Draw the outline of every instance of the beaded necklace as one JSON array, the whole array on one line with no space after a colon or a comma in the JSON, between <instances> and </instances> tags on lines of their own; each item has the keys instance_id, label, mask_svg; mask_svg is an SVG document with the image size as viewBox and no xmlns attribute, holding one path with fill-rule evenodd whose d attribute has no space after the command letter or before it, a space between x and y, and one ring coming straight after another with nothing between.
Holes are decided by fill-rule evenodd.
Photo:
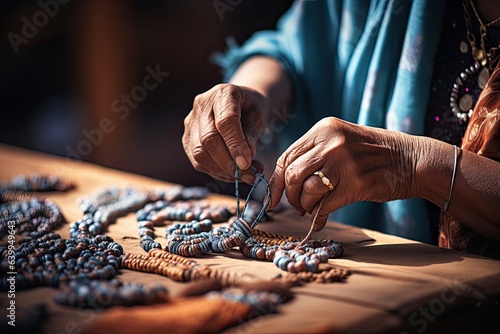
<instances>
[{"instance_id":1,"label":"beaded necklace","mask_svg":"<svg viewBox=\"0 0 500 334\"><path fill-rule=\"evenodd\" d=\"M479 29L481 42L478 47L475 36L472 32L472 27L470 15L467 3L467 0L463 0L462 3L466 25L467 39L470 45L474 63L466 67L459 75L453 84L452 91L450 97L450 105L452 113L459 119L462 124L467 123L472 115L474 107L474 100L470 91L475 84L480 90L484 89L492 71L500 58L500 45L492 46L488 51L486 48L487 28L500 21L500 17L488 23L484 24L478 13L473 1L469 0L470 5L480 26ZM460 46L461 51L468 51L468 46L464 41Z\"/></svg>"}]
</instances>

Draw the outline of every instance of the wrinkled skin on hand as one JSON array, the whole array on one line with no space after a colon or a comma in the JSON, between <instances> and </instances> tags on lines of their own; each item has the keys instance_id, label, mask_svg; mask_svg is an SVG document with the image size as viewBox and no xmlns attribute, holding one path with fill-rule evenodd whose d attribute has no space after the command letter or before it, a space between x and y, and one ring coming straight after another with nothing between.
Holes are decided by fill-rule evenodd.
<instances>
[{"instance_id":1,"label":"wrinkled skin on hand","mask_svg":"<svg viewBox=\"0 0 500 334\"><path fill-rule=\"evenodd\" d=\"M353 202L366 201L384 202L390 200L411 198L415 192L414 187L418 156L414 138L403 133L353 124L333 117L327 117L318 122L304 135L295 142L280 156L270 182L272 194L271 208L277 205L283 193L298 214L314 213L321 199L325 198L317 217L315 231L321 230L327 222L329 213ZM322 171L336 188L331 191L322 183L321 178L312 174L318 170Z\"/></svg>"},{"instance_id":2,"label":"wrinkled skin on hand","mask_svg":"<svg viewBox=\"0 0 500 334\"><path fill-rule=\"evenodd\" d=\"M226 182L234 182L235 161L241 169L240 178L247 183L253 183L255 176L250 168L251 164L262 172L263 166L259 161L252 160L256 153L256 142L264 128L264 113L266 109L266 101L262 95L251 89L230 84L220 84L205 92L195 97L192 109L184 121L184 132L182 141L185 152L196 170L206 173L213 177Z\"/></svg>"}]
</instances>

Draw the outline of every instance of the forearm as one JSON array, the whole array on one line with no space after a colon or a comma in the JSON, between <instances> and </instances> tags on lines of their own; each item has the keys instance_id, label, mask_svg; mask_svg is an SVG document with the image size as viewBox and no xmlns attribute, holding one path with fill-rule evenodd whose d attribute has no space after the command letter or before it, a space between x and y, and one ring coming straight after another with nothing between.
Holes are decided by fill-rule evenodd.
<instances>
[{"instance_id":1,"label":"forearm","mask_svg":"<svg viewBox=\"0 0 500 334\"><path fill-rule=\"evenodd\" d=\"M495 240L500 240L500 163L474 153L463 150L458 160L455 180L451 200L449 204L448 212L474 231L488 238ZM449 196L452 176L454 157L454 147L448 144L428 138L418 138L421 154L418 162L415 180L416 184L417 196L425 198L442 208Z\"/></svg>"},{"instance_id":2,"label":"forearm","mask_svg":"<svg viewBox=\"0 0 500 334\"><path fill-rule=\"evenodd\" d=\"M265 97L267 104L265 112L267 117L273 108L281 109L289 103L292 89L290 81L287 75L283 70L278 61L269 57L263 56L254 56L246 61L240 66L231 79L229 83L250 88L260 93Z\"/></svg>"}]
</instances>

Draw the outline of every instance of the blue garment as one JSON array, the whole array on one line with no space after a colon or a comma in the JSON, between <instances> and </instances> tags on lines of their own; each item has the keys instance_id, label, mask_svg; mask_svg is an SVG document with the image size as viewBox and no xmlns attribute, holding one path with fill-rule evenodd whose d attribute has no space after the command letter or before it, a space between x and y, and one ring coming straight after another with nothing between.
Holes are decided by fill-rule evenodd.
<instances>
[{"instance_id":1,"label":"blue garment","mask_svg":"<svg viewBox=\"0 0 500 334\"><path fill-rule=\"evenodd\" d=\"M293 87L292 113L294 117L279 136L281 152L323 117L334 116L360 124L402 131L419 135L424 135L424 122L433 70L434 58L439 40L446 2L430 0L415 0L331 1L308 1L296 1L280 20L275 31L261 31L256 33L240 47L231 41L226 53L217 55L216 62L223 68L224 80L228 81L239 65L252 55L265 55L277 59L291 79ZM420 241L432 243L426 204L421 198L380 203L364 202L354 203L331 214L332 219L344 223L374 229ZM389 187L408 175L387 175L384 181Z\"/></svg>"}]
</instances>

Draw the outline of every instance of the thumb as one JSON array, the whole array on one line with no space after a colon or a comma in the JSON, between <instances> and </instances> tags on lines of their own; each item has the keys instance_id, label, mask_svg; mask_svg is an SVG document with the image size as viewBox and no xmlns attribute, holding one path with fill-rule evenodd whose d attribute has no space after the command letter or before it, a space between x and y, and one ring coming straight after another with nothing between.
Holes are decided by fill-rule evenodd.
<instances>
[{"instance_id":1,"label":"thumb","mask_svg":"<svg viewBox=\"0 0 500 334\"><path fill-rule=\"evenodd\" d=\"M321 231L325 226L327 222L328 218L328 214L326 213L321 214L321 213L316 217L318 218L314 221L312 230L315 232Z\"/></svg>"},{"instance_id":2,"label":"thumb","mask_svg":"<svg viewBox=\"0 0 500 334\"><path fill-rule=\"evenodd\" d=\"M327 222L329 214L329 212L328 211L324 209L322 205L325 198L323 198L315 208L312 213L313 217L312 222L312 230L315 232L321 231L325 226Z\"/></svg>"}]
</instances>

